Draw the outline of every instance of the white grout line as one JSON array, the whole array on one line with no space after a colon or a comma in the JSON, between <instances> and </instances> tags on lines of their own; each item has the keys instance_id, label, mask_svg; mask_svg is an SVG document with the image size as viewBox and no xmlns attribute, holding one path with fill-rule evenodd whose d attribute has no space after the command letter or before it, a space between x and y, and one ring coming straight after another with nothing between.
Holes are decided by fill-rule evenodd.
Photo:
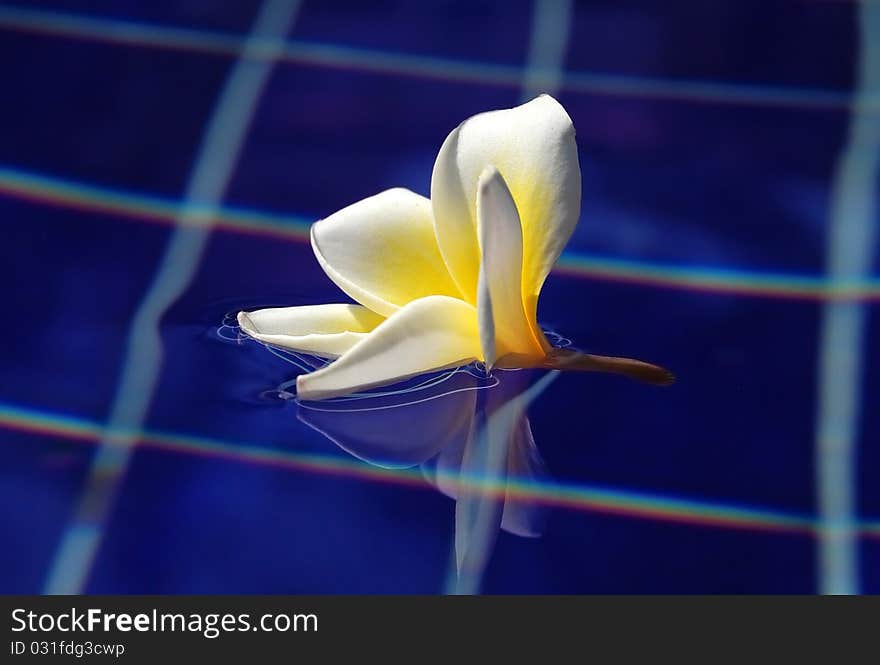
<instances>
[{"instance_id":1,"label":"white grout line","mask_svg":"<svg viewBox=\"0 0 880 665\"><path fill-rule=\"evenodd\" d=\"M706 79L671 79L581 71L563 71L562 88L571 92L700 102L756 105L787 108L806 107L829 109L848 109L858 105L865 110L880 111L880 94L854 100L848 91L821 88L739 83ZM229 57L237 57L242 50L243 37L238 33L155 24L127 19L115 19L104 16L84 15L48 10L0 6L0 30L15 30L139 47L186 51ZM521 87L522 73L519 67L481 61L363 48L350 45L298 40L287 40L281 61L302 66L338 68L364 72L457 81L470 84ZM564 43L569 25L561 23L561 30L555 38ZM570 4L570 0L560 0L560 4ZM554 0L546 0L538 4L549 4Z\"/></svg>"},{"instance_id":2,"label":"white grout line","mask_svg":"<svg viewBox=\"0 0 880 665\"><path fill-rule=\"evenodd\" d=\"M859 434L863 356L867 311L865 305L854 302L831 302L823 306L818 364L818 404L816 428L816 447L817 497L820 522L818 545L818 588L823 594L851 594L859 592L858 507L856 463ZM827 252L827 270L829 280L856 280L869 276L876 242L878 170L880 163L880 116L856 110L852 116L847 143L840 157L833 185ZM880 91L880 4L864 2L860 9L860 54L857 86L859 96L869 97Z\"/></svg>"},{"instance_id":3,"label":"white grout line","mask_svg":"<svg viewBox=\"0 0 880 665\"><path fill-rule=\"evenodd\" d=\"M182 211L153 281L131 322L121 378L101 443L95 455L72 521L64 534L44 587L44 592L50 594L80 593L84 588L102 537L104 527L125 474L136 442L136 434L142 427L160 375L163 352L159 325L165 312L185 291L194 275L211 232L211 220L215 218L245 139L246 133L273 65L283 52L284 41L299 9L300 0L265 0L241 54L226 80L204 133L187 188Z\"/></svg>"},{"instance_id":4,"label":"white grout line","mask_svg":"<svg viewBox=\"0 0 880 665\"><path fill-rule=\"evenodd\" d=\"M569 41L573 11L572 0L535 0L534 4L528 56L522 82L522 101L528 101L542 93L555 94L563 86L565 70L565 57Z\"/></svg>"},{"instance_id":5,"label":"white grout line","mask_svg":"<svg viewBox=\"0 0 880 665\"><path fill-rule=\"evenodd\" d=\"M522 80L522 100L527 101L542 93L555 94L562 85L565 53L568 43L573 8L571 0L534 0L528 57ZM465 505L470 503L463 494L457 501L455 535L445 590L447 594L479 594L483 575L495 541L495 532L498 528L489 515L499 507L495 501L476 501L476 506ZM469 444L476 456L485 457L483 461L489 471L503 481L504 474L497 471L504 463L517 422L506 422L506 414L518 413L524 418L527 405L543 391L556 377L557 372L551 372L520 396L507 403L486 421L482 430L474 433L474 438ZM472 563L463 567L459 565L463 541L468 543L467 559ZM463 517L463 511L474 513L468 517Z\"/></svg>"}]
</instances>

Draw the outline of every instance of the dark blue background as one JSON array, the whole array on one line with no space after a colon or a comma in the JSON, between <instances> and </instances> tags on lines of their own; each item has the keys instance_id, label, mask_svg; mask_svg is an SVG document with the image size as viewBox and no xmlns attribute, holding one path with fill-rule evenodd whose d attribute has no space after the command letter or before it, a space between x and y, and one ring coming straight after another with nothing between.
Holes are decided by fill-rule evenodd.
<instances>
[{"instance_id":1,"label":"dark blue background","mask_svg":"<svg viewBox=\"0 0 880 665\"><path fill-rule=\"evenodd\" d=\"M535 438L555 480L814 515L814 431L820 302L675 290L553 274L544 289L539 318L586 349L662 362L680 376L673 389L659 390L600 375L563 375L530 411ZM582 219L568 249L601 256L667 264L822 275L831 183L850 119L846 109L641 93L637 79L627 95L564 87L556 94L577 127L584 190ZM105 593L290 592L437 592L444 589L453 531L453 502L434 491L147 448L138 449L110 519L86 590ZM226 56L81 39L0 26L0 165L25 172L175 199L182 197L206 121L233 60ZM448 132L470 114L519 104L523 90L509 83L474 82L283 62L273 68L224 202L313 220L386 188L403 185L427 196L435 153ZM3 293L7 318L0 347L0 403L103 421L115 394L128 326L161 256L171 230L115 216L28 201L7 192L0 196ZM246 306L332 302L342 297L320 270L307 243L215 231L192 284L163 320L165 360L147 428L326 455L345 454L297 421L294 405L258 400L258 394L290 377L292 369L255 345L238 347L218 342L214 332L225 312ZM800 0L662 3L658 2L576 2L564 66L567 71L669 80L760 85L773 94L799 87L845 93L852 88L856 54L856 3ZM556 508L541 540L501 535L484 580L487 592L816 592L816 541L807 535L745 531ZM531 2L329 2L305 0L291 33L291 39L500 66L503 72L526 65L532 13ZM0 592L39 592L87 473L93 446L7 428L0 430ZM245 2L56 1L13 6L246 34L259 5ZM875 304L869 306L858 494L862 520L880 517L877 465L880 454L880 318ZM863 540L862 589L880 592L880 546Z\"/></svg>"}]
</instances>

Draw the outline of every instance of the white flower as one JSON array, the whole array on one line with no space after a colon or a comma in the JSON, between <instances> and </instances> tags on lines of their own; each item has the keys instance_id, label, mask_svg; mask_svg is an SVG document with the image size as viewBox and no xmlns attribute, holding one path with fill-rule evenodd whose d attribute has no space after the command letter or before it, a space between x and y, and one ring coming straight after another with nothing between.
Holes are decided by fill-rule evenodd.
<instances>
[{"instance_id":1,"label":"white flower","mask_svg":"<svg viewBox=\"0 0 880 665\"><path fill-rule=\"evenodd\" d=\"M268 309L237 315L242 331L257 340L289 349L336 359L324 368L297 378L297 393L302 400L324 399L394 382L426 372L481 361L490 367L537 367L618 372L656 383L668 383L672 376L661 368L637 361L596 356L554 349L536 322L537 304L542 285L574 230L579 216L581 187L574 128L568 114L554 98L544 95L518 107L475 115L453 130L441 147L433 170L430 200L405 189L391 189L347 207L312 226L311 243L317 259L329 278L360 305L340 304Z\"/></svg>"}]
</instances>

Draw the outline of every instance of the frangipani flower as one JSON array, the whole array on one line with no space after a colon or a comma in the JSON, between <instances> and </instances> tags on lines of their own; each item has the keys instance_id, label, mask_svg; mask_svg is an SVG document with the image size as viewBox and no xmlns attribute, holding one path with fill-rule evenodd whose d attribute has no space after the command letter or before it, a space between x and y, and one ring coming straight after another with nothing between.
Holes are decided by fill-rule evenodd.
<instances>
[{"instance_id":1,"label":"frangipani flower","mask_svg":"<svg viewBox=\"0 0 880 665\"><path fill-rule=\"evenodd\" d=\"M297 378L297 393L302 400L324 399L391 383L423 373L482 361L488 367L537 367L618 372L656 383L670 383L671 373L641 361L601 357L553 348L537 323L537 304L542 285L574 230L579 216L581 187L574 127L563 107L551 96L543 95L516 108L482 113L463 122L444 141L433 168L430 200L405 189L391 189L347 207L311 226L311 242L316 258L330 279L357 303L266 309L237 315L242 331L257 340L289 349L335 359L327 366Z\"/></svg>"}]
</instances>

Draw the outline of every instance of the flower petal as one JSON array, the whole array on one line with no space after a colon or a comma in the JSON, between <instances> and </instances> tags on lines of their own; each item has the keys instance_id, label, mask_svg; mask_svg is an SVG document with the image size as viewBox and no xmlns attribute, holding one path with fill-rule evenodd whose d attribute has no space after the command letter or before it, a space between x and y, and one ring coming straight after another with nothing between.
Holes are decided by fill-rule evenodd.
<instances>
[{"instance_id":1,"label":"flower petal","mask_svg":"<svg viewBox=\"0 0 880 665\"><path fill-rule=\"evenodd\" d=\"M506 469L498 479L499 484L513 481L520 487L524 484L534 483L546 476L545 466L535 445L528 418L523 415L512 434L506 460ZM444 447L436 457L421 466L424 478L449 498L458 499L461 482L459 478L466 451L475 444L473 438L457 437L451 445ZM500 528L515 535L525 537L535 537L541 535L544 515L543 507L527 498L522 498L508 486L505 491ZM478 477L485 478L484 473Z\"/></svg>"},{"instance_id":2,"label":"flower petal","mask_svg":"<svg viewBox=\"0 0 880 665\"><path fill-rule=\"evenodd\" d=\"M325 399L399 381L425 372L466 364L481 357L475 308L461 300L445 296L430 296L412 302L403 307L337 360L324 368L309 374L298 376L297 391L300 398L306 400Z\"/></svg>"},{"instance_id":3,"label":"flower petal","mask_svg":"<svg viewBox=\"0 0 880 665\"><path fill-rule=\"evenodd\" d=\"M242 331L249 336L262 342L292 350L327 357L338 357L352 347L383 321L383 317L361 306L348 304L329 304L323 305L261 309L251 312L238 312L238 322Z\"/></svg>"},{"instance_id":4,"label":"flower petal","mask_svg":"<svg viewBox=\"0 0 880 665\"><path fill-rule=\"evenodd\" d=\"M536 447L528 418L524 415L520 420L512 435L507 461L507 473L508 485L502 515L501 528L510 533L523 537L536 537L541 535L543 529L544 507L538 503L527 498L520 498L511 486L534 485L547 474L545 465Z\"/></svg>"},{"instance_id":5,"label":"flower petal","mask_svg":"<svg viewBox=\"0 0 880 665\"><path fill-rule=\"evenodd\" d=\"M386 191L353 204L314 224L311 230L312 247L320 264L330 278L351 298L386 317L410 301L429 295L460 296L441 256L434 232L431 204L428 199L405 189L398 188Z\"/></svg>"},{"instance_id":6,"label":"flower petal","mask_svg":"<svg viewBox=\"0 0 880 665\"><path fill-rule=\"evenodd\" d=\"M529 321L534 319L538 295L544 280L573 232L579 216L581 185L574 129L570 118L560 104L550 96L544 95L513 109L483 113L470 118L452 132L441 147L432 174L431 197L439 246L452 275L468 302L476 302L479 259L479 251L476 239L476 195L479 176L487 165L493 164L503 176L512 194L522 222L523 240L523 297Z\"/></svg>"},{"instance_id":7,"label":"flower petal","mask_svg":"<svg viewBox=\"0 0 880 665\"><path fill-rule=\"evenodd\" d=\"M416 393L372 398L367 408L352 407L350 401L338 403L338 409L300 403L297 413L299 419L357 458L382 468L405 468L424 463L450 447L461 448L469 437L473 423L477 398L476 379L468 372L456 372L446 380ZM418 436L413 436L412 423L418 423Z\"/></svg>"},{"instance_id":8,"label":"flower petal","mask_svg":"<svg viewBox=\"0 0 880 665\"><path fill-rule=\"evenodd\" d=\"M497 387L486 393L483 411L478 414L478 427L461 457L460 482L457 495L455 519L455 548L458 576L458 591L473 592L482 574L503 520L506 492L500 492L507 486L508 460L512 446L516 444L516 433L529 403L546 385L545 381L525 389L527 378L523 373L499 373Z\"/></svg>"},{"instance_id":9,"label":"flower petal","mask_svg":"<svg viewBox=\"0 0 880 665\"><path fill-rule=\"evenodd\" d=\"M481 174L478 186L476 210L479 242L482 256L480 266L477 305L482 348L486 363L492 367L497 358L516 353L521 362L532 355L536 364L544 358L545 350L532 331L537 325L532 326L526 318L522 298L522 272L523 250L521 224L515 203L504 180L496 168L490 165Z\"/></svg>"}]
</instances>

